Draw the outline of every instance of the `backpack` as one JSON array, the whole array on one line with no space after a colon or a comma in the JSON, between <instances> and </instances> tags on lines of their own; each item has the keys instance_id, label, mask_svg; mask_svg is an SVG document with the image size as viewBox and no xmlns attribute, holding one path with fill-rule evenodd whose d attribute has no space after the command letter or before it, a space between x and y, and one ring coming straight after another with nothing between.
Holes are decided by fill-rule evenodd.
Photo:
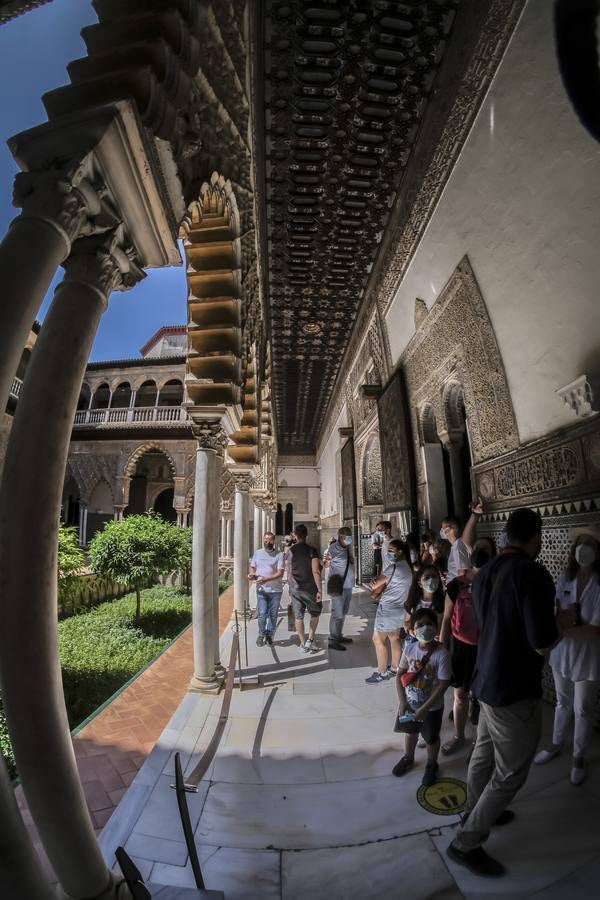
<instances>
[{"instance_id":1,"label":"backpack","mask_svg":"<svg viewBox=\"0 0 600 900\"><path fill-rule=\"evenodd\" d=\"M464 577L459 577L460 589L453 606L453 610L451 620L451 628L453 636L464 643L474 645L478 643L479 635L479 631L472 598L472 584Z\"/></svg>"}]
</instances>

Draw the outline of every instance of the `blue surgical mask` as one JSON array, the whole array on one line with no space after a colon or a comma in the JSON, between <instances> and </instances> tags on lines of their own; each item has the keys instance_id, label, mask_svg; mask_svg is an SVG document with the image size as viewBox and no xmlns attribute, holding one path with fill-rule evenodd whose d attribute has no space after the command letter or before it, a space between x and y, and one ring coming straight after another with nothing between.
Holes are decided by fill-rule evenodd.
<instances>
[{"instance_id":1,"label":"blue surgical mask","mask_svg":"<svg viewBox=\"0 0 600 900\"><path fill-rule=\"evenodd\" d=\"M391 551L387 551L387 559L391 562L396 562L397 560L397 556L395 552Z\"/></svg>"},{"instance_id":2,"label":"blue surgical mask","mask_svg":"<svg viewBox=\"0 0 600 900\"><path fill-rule=\"evenodd\" d=\"M343 539L343 545L349 548L352 544L352 538L349 536L345 536Z\"/></svg>"},{"instance_id":3,"label":"blue surgical mask","mask_svg":"<svg viewBox=\"0 0 600 900\"><path fill-rule=\"evenodd\" d=\"M423 625L415 628L415 636L419 641L424 643L428 643L432 642L435 638L437 633L437 628L432 625Z\"/></svg>"}]
</instances>

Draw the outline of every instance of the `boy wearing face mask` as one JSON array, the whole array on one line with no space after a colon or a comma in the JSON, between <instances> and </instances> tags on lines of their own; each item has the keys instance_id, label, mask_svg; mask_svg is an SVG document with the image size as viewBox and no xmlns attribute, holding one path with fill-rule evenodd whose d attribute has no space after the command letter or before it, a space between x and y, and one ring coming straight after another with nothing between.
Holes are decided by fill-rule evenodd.
<instances>
[{"instance_id":1,"label":"boy wearing face mask","mask_svg":"<svg viewBox=\"0 0 600 900\"><path fill-rule=\"evenodd\" d=\"M419 731L427 746L427 761L422 781L423 786L430 786L437 780L439 767L437 762L440 748L440 736L444 706L444 695L450 683L451 675L450 655L446 649L436 641L437 627L437 616L434 610L421 607L415 613L412 620L412 628L416 641L405 645L396 679L399 702L398 716L403 716L410 712L418 722L422 722ZM398 777L404 775L414 764L414 755L418 737L417 732L405 734L405 754L393 768L392 773ZM408 673L414 677L404 686L402 677Z\"/></svg>"},{"instance_id":2,"label":"boy wearing face mask","mask_svg":"<svg viewBox=\"0 0 600 900\"><path fill-rule=\"evenodd\" d=\"M341 651L346 651L345 644L352 643L352 639L343 636L343 624L351 603L353 585L355 581L354 568L354 558L352 554L352 542L351 529L347 527L341 527L338 532L337 540L330 544L324 557L324 566L329 572L330 576L339 576L343 586L341 593L333 593L329 588L328 581L328 591L331 601L329 648Z\"/></svg>"},{"instance_id":3,"label":"boy wearing face mask","mask_svg":"<svg viewBox=\"0 0 600 900\"><path fill-rule=\"evenodd\" d=\"M283 588L282 578L284 573L284 561L283 554L275 550L275 537L273 533L267 531L263 537L263 548L256 551L251 559L248 577L250 581L256 581L257 589L257 614L259 634L256 641L257 646L270 645L274 642L272 637L277 625L277 619Z\"/></svg>"}]
</instances>

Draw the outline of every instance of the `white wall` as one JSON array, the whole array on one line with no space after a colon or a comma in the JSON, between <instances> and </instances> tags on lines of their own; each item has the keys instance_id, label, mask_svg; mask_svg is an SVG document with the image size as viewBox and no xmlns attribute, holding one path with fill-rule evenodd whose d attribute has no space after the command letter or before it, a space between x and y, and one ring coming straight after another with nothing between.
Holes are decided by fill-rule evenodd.
<instances>
[{"instance_id":1,"label":"white wall","mask_svg":"<svg viewBox=\"0 0 600 900\"><path fill-rule=\"evenodd\" d=\"M547 0L530 0L441 200L386 318L394 362L412 335L415 298L420 297L430 307L464 254L468 255L483 294L503 357L522 443L574 422L576 418L553 393L581 374L599 370L600 302L600 149L580 124L569 104L559 76L552 34L552 4Z\"/></svg>"},{"instance_id":2,"label":"white wall","mask_svg":"<svg viewBox=\"0 0 600 900\"><path fill-rule=\"evenodd\" d=\"M326 518L340 513L339 506L339 490L340 460L339 453L342 442L337 429L347 427L347 411L344 405L331 431L329 438L317 460L317 465L320 472L321 494L320 513L321 517Z\"/></svg>"},{"instance_id":3,"label":"white wall","mask_svg":"<svg viewBox=\"0 0 600 900\"><path fill-rule=\"evenodd\" d=\"M294 522L317 520L319 513L320 481L320 475L317 468L308 466L285 466L278 469L278 500L281 504L284 512L287 502L292 502L294 507Z\"/></svg>"}]
</instances>

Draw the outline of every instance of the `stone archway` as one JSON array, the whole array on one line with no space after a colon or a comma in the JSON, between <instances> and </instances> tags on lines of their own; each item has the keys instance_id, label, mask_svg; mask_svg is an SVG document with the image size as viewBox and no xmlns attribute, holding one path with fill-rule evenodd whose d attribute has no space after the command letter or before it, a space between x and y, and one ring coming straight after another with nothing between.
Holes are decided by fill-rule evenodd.
<instances>
[{"instance_id":1,"label":"stone archway","mask_svg":"<svg viewBox=\"0 0 600 900\"><path fill-rule=\"evenodd\" d=\"M152 508L157 497L165 490L174 489L177 470L175 462L167 449L157 442L149 442L138 447L131 455L124 469L123 478L123 504L125 508L124 515L139 514Z\"/></svg>"}]
</instances>

